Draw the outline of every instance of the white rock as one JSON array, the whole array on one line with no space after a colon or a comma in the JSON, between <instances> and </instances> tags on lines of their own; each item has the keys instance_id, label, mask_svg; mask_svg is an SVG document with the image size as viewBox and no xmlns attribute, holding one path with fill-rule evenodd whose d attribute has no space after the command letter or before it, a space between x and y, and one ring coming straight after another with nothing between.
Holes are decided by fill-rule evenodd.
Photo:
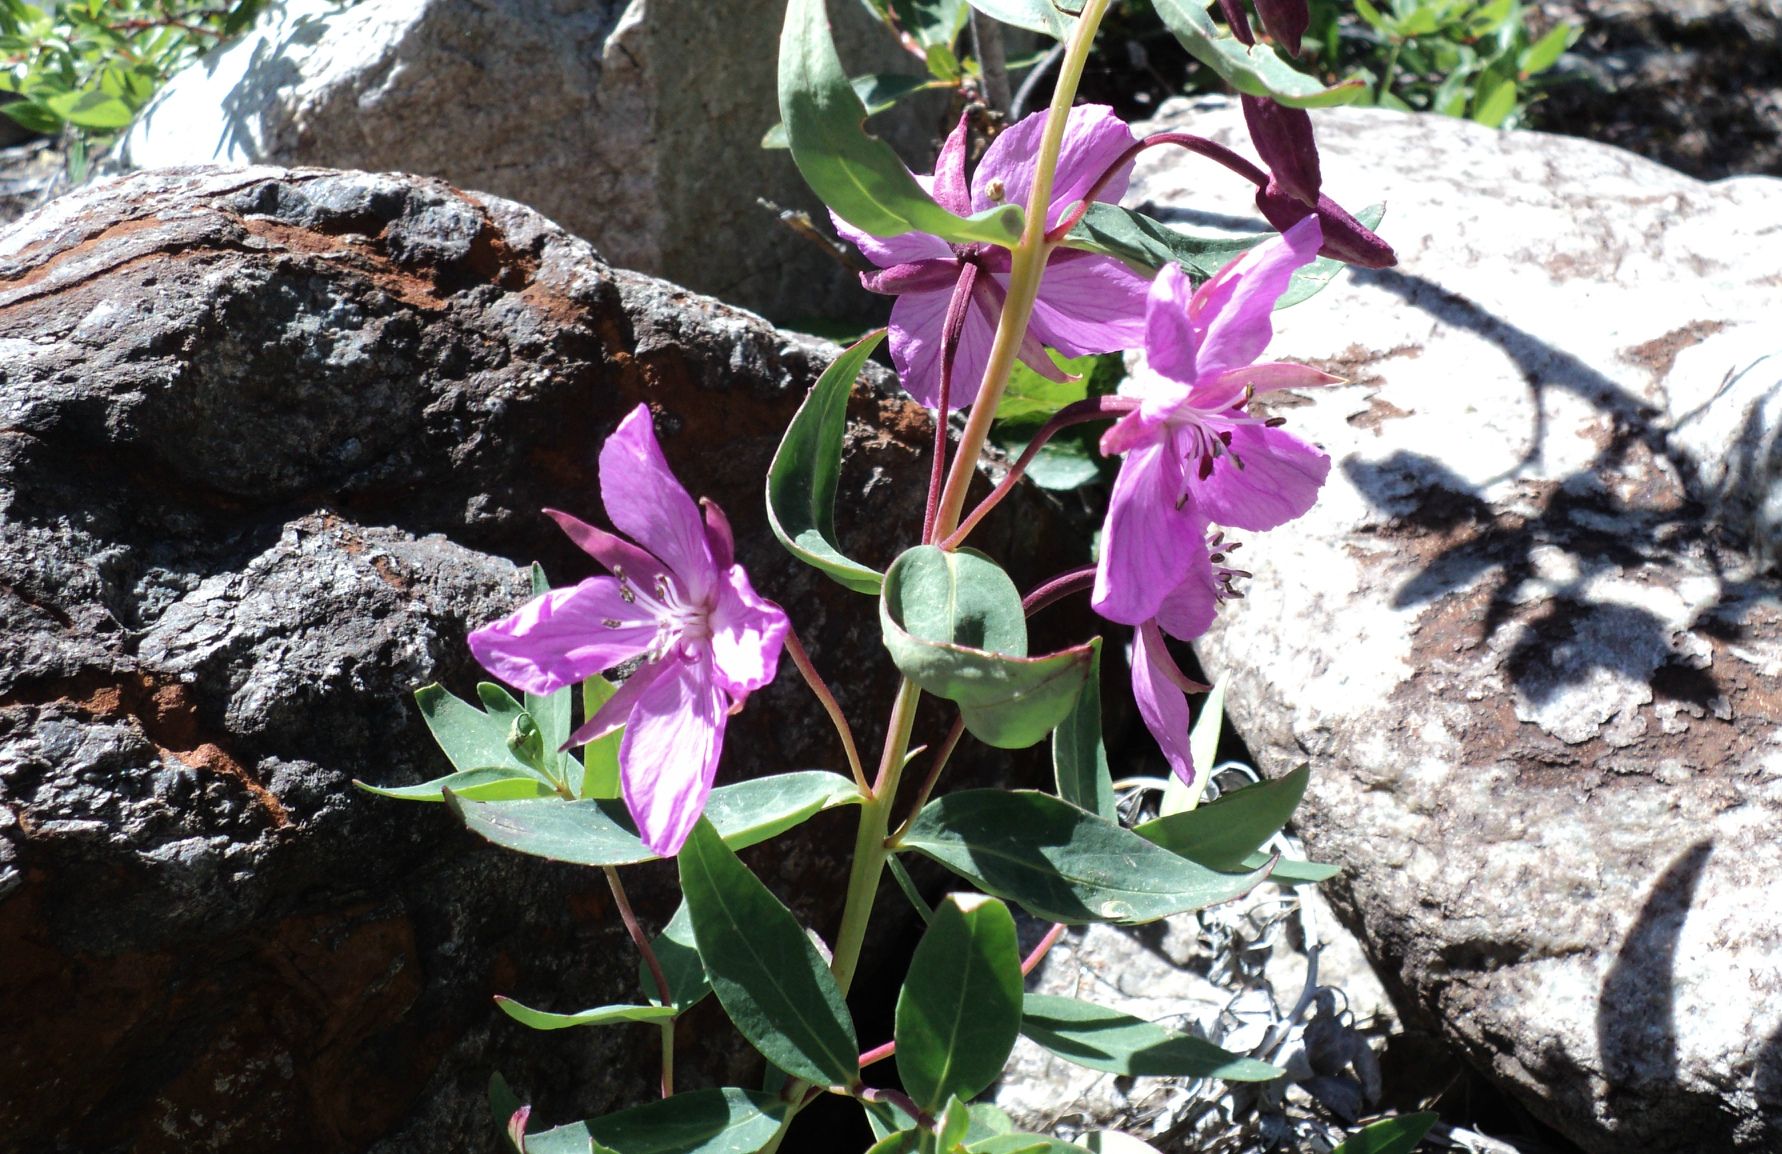
<instances>
[{"instance_id":1,"label":"white rock","mask_svg":"<svg viewBox=\"0 0 1782 1154\"><path fill-rule=\"evenodd\" d=\"M1294 526L1246 539L1243 564L1257 576L1199 648L1211 672L1233 678L1226 709L1271 774L1309 758L1315 772L1300 828L1314 857L1347 867L1332 893L1390 975L1463 1051L1576 1141L1594 1151L1777 1150L1782 1143L1782 786L1772 770L1782 719L1782 609L1768 564L1779 510L1776 423L1782 412L1782 180L1744 177L1708 185L1591 142L1376 111L1316 112L1327 191L1352 208L1383 198L1400 268L1349 274L1318 299L1279 315L1272 355L1312 362L1355 382L1274 409L1336 462L1318 508ZM1192 157L1151 152L1141 159L1128 201L1251 216L1241 182ZM1175 104L1151 126L1198 132L1249 150L1231 106Z\"/></svg>"},{"instance_id":2,"label":"white rock","mask_svg":"<svg viewBox=\"0 0 1782 1154\"><path fill-rule=\"evenodd\" d=\"M333 0L286 0L267 11L253 32L177 75L126 137L118 154L125 166L162 167L212 163L264 163L415 172L522 202L592 242L607 260L783 317L807 313L834 314L836 292L860 292L840 265L778 225L756 198L815 210L787 152L761 150L759 140L778 118L775 79L780 12L749 0L368 0L345 7ZM850 0L831 0L840 50L851 72L891 72L919 67ZM893 117L918 168L933 125Z\"/></svg>"}]
</instances>

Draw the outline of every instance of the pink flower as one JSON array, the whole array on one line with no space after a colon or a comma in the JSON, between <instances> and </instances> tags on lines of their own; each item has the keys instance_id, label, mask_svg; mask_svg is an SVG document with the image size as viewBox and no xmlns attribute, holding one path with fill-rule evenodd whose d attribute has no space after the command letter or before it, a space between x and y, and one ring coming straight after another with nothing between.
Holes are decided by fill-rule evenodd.
<instances>
[{"instance_id":1,"label":"pink flower","mask_svg":"<svg viewBox=\"0 0 1782 1154\"><path fill-rule=\"evenodd\" d=\"M1191 641L1211 625L1219 602L1234 595L1219 536L1207 539L1211 523L1254 531L1270 530L1303 514L1313 503L1330 467L1325 453L1246 411L1255 393L1330 383L1335 379L1308 367L1276 362L1255 364L1272 336L1271 311L1296 269L1314 258L1322 242L1319 220L1311 217L1232 262L1191 295L1188 279L1173 265L1160 271L1147 299L1146 366L1121 389L1140 403L1103 435L1103 452L1125 454L1111 496L1091 601L1098 614L1137 627L1132 666L1132 688L1141 715L1178 777L1191 782L1195 771L1189 752L1187 694L1205 689L1182 674L1166 650L1164 634Z\"/></svg>"},{"instance_id":2,"label":"pink flower","mask_svg":"<svg viewBox=\"0 0 1782 1154\"><path fill-rule=\"evenodd\" d=\"M1335 379L1303 365L1255 362L1272 336L1271 311L1295 269L1312 260L1322 242L1318 220L1310 216L1282 236L1263 243L1228 265L1191 295L1187 277L1174 265L1162 269L1151 288L1146 311L1146 366L1121 388L1140 403L1102 436L1102 452L1126 454L1112 490L1092 598L1095 611L1112 620L1133 625L1155 618L1166 633L1189 640L1210 624L1210 601L1195 591L1214 587L1205 535L1208 523L1254 531L1269 530L1303 514L1313 503L1330 467L1326 454L1246 410L1255 393L1330 383Z\"/></svg>"},{"instance_id":3,"label":"pink flower","mask_svg":"<svg viewBox=\"0 0 1782 1154\"><path fill-rule=\"evenodd\" d=\"M645 659L610 700L570 737L569 746L583 744L625 727L619 755L624 799L647 847L664 857L676 854L703 810L719 760L727 716L774 676L789 622L780 607L756 594L734 556L732 533L720 509L707 501L702 512L669 470L653 432L649 411L641 404L626 417L601 449L599 472L602 499L612 524L638 542L637 546L564 513L547 510L569 536L612 573L540 595L513 614L471 633L468 644L479 662L496 677L529 693L548 694L638 657Z\"/></svg>"},{"instance_id":4,"label":"pink flower","mask_svg":"<svg viewBox=\"0 0 1782 1154\"><path fill-rule=\"evenodd\" d=\"M967 406L978 392L1005 296L1010 267L1010 251L988 244L951 244L918 231L880 239L831 216L838 231L881 269L861 276L870 291L897 296L890 318L890 350L904 388L926 406L940 405L942 340L952 311L957 332L947 407ZM1055 381L1065 379L1043 350L1049 346L1070 357L1136 347L1142 335L1145 282L1115 258L1058 248L1049 259L1020 356L1024 364ZM963 118L945 143L932 176L918 178L941 206L963 216L1013 202L1027 207L1045 116L1036 112L1007 129L992 142L968 183L965 175L966 125ZM1088 105L1071 109L1047 213L1047 226L1055 225L1135 140L1109 107ZM1128 186L1129 166L1107 183L1098 198L1116 202Z\"/></svg>"}]
</instances>

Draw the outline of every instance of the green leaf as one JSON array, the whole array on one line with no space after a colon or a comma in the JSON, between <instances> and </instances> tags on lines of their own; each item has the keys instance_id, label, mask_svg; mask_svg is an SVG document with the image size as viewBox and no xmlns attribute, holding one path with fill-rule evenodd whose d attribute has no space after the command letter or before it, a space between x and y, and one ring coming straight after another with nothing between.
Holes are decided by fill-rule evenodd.
<instances>
[{"instance_id":1,"label":"green leaf","mask_svg":"<svg viewBox=\"0 0 1782 1154\"><path fill-rule=\"evenodd\" d=\"M60 131L64 124L63 118L36 100L22 100L0 106L0 111L32 132L42 135L52 135Z\"/></svg>"},{"instance_id":2,"label":"green leaf","mask_svg":"<svg viewBox=\"0 0 1782 1154\"><path fill-rule=\"evenodd\" d=\"M1020 1133L993 1136L970 1144L966 1148L969 1154L1080 1154L1081 1148L1044 1135Z\"/></svg>"},{"instance_id":3,"label":"green leaf","mask_svg":"<svg viewBox=\"0 0 1782 1154\"><path fill-rule=\"evenodd\" d=\"M1070 711L1088 675L1094 651L1089 643L1040 658L1026 658L1026 626L1019 594L1007 574L975 550L944 551L934 546L919 546L903 553L887 572L880 602L881 629L886 647L900 671L925 690L958 703L966 728L982 741L999 748L1025 748L1043 739Z\"/></svg>"},{"instance_id":4,"label":"green leaf","mask_svg":"<svg viewBox=\"0 0 1782 1154\"><path fill-rule=\"evenodd\" d=\"M977 884L984 891L1015 901L1036 916L1063 923L1112 922L1135 924L1206 907L1241 896L1268 875L1265 868L1242 874L1219 873L1157 847L1133 832L1050 795L1028 791L972 790L944 795L921 810L901 846L922 853Z\"/></svg>"},{"instance_id":5,"label":"green leaf","mask_svg":"<svg viewBox=\"0 0 1782 1154\"><path fill-rule=\"evenodd\" d=\"M970 1129L971 1119L969 1108L961 1098L953 1096L947 1102L937 1119L935 1129L937 1150L951 1152L964 1141ZM1014 1039L1011 1035L1010 1041L1011 1049Z\"/></svg>"},{"instance_id":6,"label":"green leaf","mask_svg":"<svg viewBox=\"0 0 1782 1154\"><path fill-rule=\"evenodd\" d=\"M545 1012L528 1007L512 999L497 995L494 1000L501 1009L516 1021L538 1030L552 1030L581 1026L594 1026L622 1022L642 1022L659 1021L673 1018L677 1012L673 1006L608 1005L568 1014Z\"/></svg>"},{"instance_id":7,"label":"green leaf","mask_svg":"<svg viewBox=\"0 0 1782 1154\"><path fill-rule=\"evenodd\" d=\"M717 828L727 846L739 850L770 839L806 821L818 812L844 805L858 804L864 799L850 777L823 770L807 770L767 776L714 789L707 803L704 816Z\"/></svg>"},{"instance_id":8,"label":"green leaf","mask_svg":"<svg viewBox=\"0 0 1782 1154\"><path fill-rule=\"evenodd\" d=\"M1203 237L1180 232L1140 212L1097 201L1065 238L1068 246L1115 257L1149 276L1173 260L1197 280L1206 280L1231 260L1266 239L1266 235L1239 237Z\"/></svg>"},{"instance_id":9,"label":"green leaf","mask_svg":"<svg viewBox=\"0 0 1782 1154\"><path fill-rule=\"evenodd\" d=\"M1324 107L1351 103L1365 93L1365 85L1357 78L1329 87L1291 67L1267 44L1245 45L1227 31L1221 31L1207 12L1208 0L1154 0L1154 7L1165 24L1189 53L1211 68L1233 88L1248 95L1271 98L1282 104L1300 108Z\"/></svg>"},{"instance_id":10,"label":"green leaf","mask_svg":"<svg viewBox=\"0 0 1782 1154\"><path fill-rule=\"evenodd\" d=\"M496 801L555 796L555 789L531 771L504 766L459 771L421 784L403 787L377 787L355 779L354 785L369 793L397 799L425 802L441 802L445 800L444 791L449 790L459 797L480 801Z\"/></svg>"},{"instance_id":11,"label":"green leaf","mask_svg":"<svg viewBox=\"0 0 1782 1154\"><path fill-rule=\"evenodd\" d=\"M1018 205L1007 204L969 218L958 217L938 205L885 143L863 132L866 110L844 74L831 37L824 0L789 0L780 45L778 84L780 111L795 164L818 197L844 219L874 236L893 236L912 231L926 232L947 241L980 242L1011 246L1022 231L1023 213Z\"/></svg>"},{"instance_id":12,"label":"green leaf","mask_svg":"<svg viewBox=\"0 0 1782 1154\"><path fill-rule=\"evenodd\" d=\"M977 894L953 894L940 904L915 951L897 1001L895 1015L896 1064L904 1088L924 1111L934 1115L955 1095L969 1100L999 1076L1018 1035L1022 1011L1021 960L1013 917L1003 903Z\"/></svg>"},{"instance_id":13,"label":"green leaf","mask_svg":"<svg viewBox=\"0 0 1782 1154\"><path fill-rule=\"evenodd\" d=\"M618 798L621 793L619 754L624 732L622 728L582 746L583 774L577 794L583 798L599 799ZM617 692L617 686L600 675L593 675L582 683L584 720L589 719Z\"/></svg>"},{"instance_id":14,"label":"green leaf","mask_svg":"<svg viewBox=\"0 0 1782 1154\"><path fill-rule=\"evenodd\" d=\"M852 77L849 82L865 108L868 117L890 109L899 99L934 86L933 77L912 74L892 73L877 73ZM784 124L776 122L763 137L761 147L765 149L787 149L789 145Z\"/></svg>"},{"instance_id":15,"label":"green leaf","mask_svg":"<svg viewBox=\"0 0 1782 1154\"><path fill-rule=\"evenodd\" d=\"M857 1037L842 994L824 959L788 910L723 843L710 821L700 820L679 855L681 884L712 988L738 1030L771 1062L791 1075L821 1086L853 1084L859 1077Z\"/></svg>"},{"instance_id":16,"label":"green leaf","mask_svg":"<svg viewBox=\"0 0 1782 1154\"><path fill-rule=\"evenodd\" d=\"M1226 793L1210 804L1140 824L1132 831L1154 843L1215 870L1236 870L1285 825L1303 797L1309 780L1309 765L1303 765L1283 777L1267 780Z\"/></svg>"},{"instance_id":17,"label":"green leaf","mask_svg":"<svg viewBox=\"0 0 1782 1154\"><path fill-rule=\"evenodd\" d=\"M1269 1081L1284 1074L1283 1069L1227 1051L1208 1041L1171 1031L1125 1013L1071 998L1030 994L1026 995L1020 1032L1057 1056L1078 1065L1127 1076L1214 1077L1230 1081L1251 1082Z\"/></svg>"},{"instance_id":18,"label":"green leaf","mask_svg":"<svg viewBox=\"0 0 1782 1154\"><path fill-rule=\"evenodd\" d=\"M495 767L510 767L538 777L537 771L514 755L507 742L513 723L521 709L504 690L489 683L478 685L479 695L491 690L485 699L497 702L497 710L486 712L465 702L433 683L415 691L415 700L433 737L453 766L462 771Z\"/></svg>"},{"instance_id":19,"label":"green leaf","mask_svg":"<svg viewBox=\"0 0 1782 1154\"><path fill-rule=\"evenodd\" d=\"M1277 858L1273 869L1269 872L1268 880L1280 884L1315 884L1336 876L1341 872L1340 867L1326 863L1298 860L1282 856ZM1260 869L1268 864L1271 855L1259 852L1245 859L1242 868L1247 870Z\"/></svg>"},{"instance_id":20,"label":"green leaf","mask_svg":"<svg viewBox=\"0 0 1782 1154\"><path fill-rule=\"evenodd\" d=\"M894 855L887 858L886 863L889 872L925 925L933 920L934 912L922 896L914 881L898 858Z\"/></svg>"},{"instance_id":21,"label":"green leaf","mask_svg":"<svg viewBox=\"0 0 1782 1154\"><path fill-rule=\"evenodd\" d=\"M525 1137L526 1154L589 1154L604 1149L630 1154L755 1154L773 1138L785 1114L786 1105L775 1096L728 1087L692 1091L598 1118Z\"/></svg>"},{"instance_id":22,"label":"green leaf","mask_svg":"<svg viewBox=\"0 0 1782 1154\"><path fill-rule=\"evenodd\" d=\"M1019 28L1049 36L1061 41L1065 40L1075 22L1075 11L1080 10L1080 4L1068 11L1049 0L970 0L971 6L999 21Z\"/></svg>"},{"instance_id":23,"label":"green leaf","mask_svg":"<svg viewBox=\"0 0 1782 1154\"><path fill-rule=\"evenodd\" d=\"M572 864L591 866L616 866L655 860L657 856L643 845L623 801L616 799L569 801L557 798L490 803L468 800L448 791L445 800L468 829L498 846L529 855Z\"/></svg>"},{"instance_id":24,"label":"green leaf","mask_svg":"<svg viewBox=\"0 0 1782 1154\"><path fill-rule=\"evenodd\" d=\"M966 0L891 0L891 5L904 29L913 34L918 44L925 49L935 45L950 46L963 28L969 12Z\"/></svg>"},{"instance_id":25,"label":"green leaf","mask_svg":"<svg viewBox=\"0 0 1782 1154\"><path fill-rule=\"evenodd\" d=\"M1110 822L1116 818L1113 784L1101 731L1100 682L1100 638L1093 641L1089 673L1070 713L1057 727L1053 735L1053 758L1058 795L1063 799Z\"/></svg>"},{"instance_id":26,"label":"green leaf","mask_svg":"<svg viewBox=\"0 0 1782 1154\"><path fill-rule=\"evenodd\" d=\"M499 1143L501 1154L521 1154L508 1133L509 1125L515 1113L522 1108L523 1104L514 1093L502 1074L497 1071L491 1075L488 1090L488 1098L492 1118L501 1137Z\"/></svg>"},{"instance_id":27,"label":"green leaf","mask_svg":"<svg viewBox=\"0 0 1782 1154\"><path fill-rule=\"evenodd\" d=\"M67 93L45 97L43 102L50 110L70 123L86 129L113 130L127 127L135 117L135 110L117 96L98 91Z\"/></svg>"},{"instance_id":28,"label":"green leaf","mask_svg":"<svg viewBox=\"0 0 1782 1154\"><path fill-rule=\"evenodd\" d=\"M1506 77L1489 76L1481 80L1470 118L1481 125L1493 128L1501 127L1505 121L1516 109L1519 95L1514 80Z\"/></svg>"},{"instance_id":29,"label":"green leaf","mask_svg":"<svg viewBox=\"0 0 1782 1154\"><path fill-rule=\"evenodd\" d=\"M590 866L617 866L652 860L657 856L643 845L624 803L617 798L569 802L559 798L490 803L469 800L448 793L448 802L470 830L502 847L551 860ZM718 787L708 798L706 812L727 844L741 849L782 833L826 808L861 800L850 779L825 771L801 771Z\"/></svg>"},{"instance_id":30,"label":"green leaf","mask_svg":"<svg viewBox=\"0 0 1782 1154\"><path fill-rule=\"evenodd\" d=\"M1552 67L1569 47L1574 43L1581 30L1578 26L1561 23L1554 27L1520 54L1518 61L1518 69L1523 78L1531 77Z\"/></svg>"},{"instance_id":31,"label":"green leaf","mask_svg":"<svg viewBox=\"0 0 1782 1154\"><path fill-rule=\"evenodd\" d=\"M1440 1119L1433 1111L1383 1119L1367 1126L1332 1150L1330 1154L1409 1154Z\"/></svg>"},{"instance_id":32,"label":"green leaf","mask_svg":"<svg viewBox=\"0 0 1782 1154\"><path fill-rule=\"evenodd\" d=\"M887 1134L878 1140L867 1150L866 1154L918 1154L918 1139L915 1133L908 1129Z\"/></svg>"},{"instance_id":33,"label":"green leaf","mask_svg":"<svg viewBox=\"0 0 1782 1154\"><path fill-rule=\"evenodd\" d=\"M776 537L792 554L855 592L878 595L883 575L846 557L835 545L834 507L840 472L848 396L865 361L887 333L882 329L870 333L843 352L821 376L794 416L771 463L767 480L767 508L770 525Z\"/></svg>"},{"instance_id":34,"label":"green leaf","mask_svg":"<svg viewBox=\"0 0 1782 1154\"><path fill-rule=\"evenodd\" d=\"M703 961L699 956L687 903L683 900L662 932L653 939L652 948L669 986L670 1004L677 1012L685 1012L711 992ZM660 992L654 977L641 957L638 963L639 984L645 996L652 1004L661 1005Z\"/></svg>"},{"instance_id":35,"label":"green leaf","mask_svg":"<svg viewBox=\"0 0 1782 1154\"><path fill-rule=\"evenodd\" d=\"M1180 232L1137 211L1097 202L1065 239L1068 246L1113 256L1150 276L1173 259L1195 280L1204 280L1216 274L1224 265L1275 234L1269 233L1237 237L1203 237ZM1296 270L1287 289L1276 302L1276 310L1306 301L1329 284L1345 264L1329 257L1321 257ZM1355 216L1368 229L1376 229L1384 214L1384 205L1370 205Z\"/></svg>"}]
</instances>

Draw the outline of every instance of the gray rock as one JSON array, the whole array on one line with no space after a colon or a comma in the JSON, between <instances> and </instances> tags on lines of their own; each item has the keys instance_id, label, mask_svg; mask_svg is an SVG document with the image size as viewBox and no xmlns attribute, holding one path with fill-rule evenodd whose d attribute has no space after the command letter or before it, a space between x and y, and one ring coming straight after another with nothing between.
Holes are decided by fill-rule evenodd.
<instances>
[{"instance_id":1,"label":"gray rock","mask_svg":"<svg viewBox=\"0 0 1782 1154\"><path fill-rule=\"evenodd\" d=\"M152 167L214 163L270 163L417 172L526 203L594 244L606 259L781 318L862 310L865 298L843 289L854 279L835 260L781 228L756 198L817 212L786 151L763 151L758 143L778 118L775 82L780 14L742 0L708 3L530 0L366 0L346 8L331 0L292 0L269 10L253 33L192 66L172 81L127 136L119 154L126 165ZM851 0L831 4L841 51L852 73L908 71L917 65ZM924 116L889 117L914 159L938 130L938 108L924 105Z\"/></svg>"},{"instance_id":2,"label":"gray rock","mask_svg":"<svg viewBox=\"0 0 1782 1154\"><path fill-rule=\"evenodd\" d=\"M549 1125L649 1098L656 1041L647 1028L533 1034L495 1012L490 994L561 1008L635 997L635 961L599 875L499 852L458 829L444 810L369 798L351 780L406 784L444 772L408 694L433 679L467 695L477 679L462 636L524 596L518 563L538 558L562 582L591 568L536 509L550 503L599 519L594 466L601 439L640 401L654 408L666 453L691 490L723 499L757 588L790 607L809 648L854 716L877 716L894 683L879 651L872 605L796 564L769 536L759 498L765 467L796 404L835 350L666 283L609 268L589 248L529 210L421 178L264 169L156 171L78 190L0 235L0 1083L0 1124L15 1143L55 1152L492 1150L484 1087L500 1069ZM914 406L862 390L844 480L846 548L878 564L919 526L930 425ZM842 763L834 734L789 670L731 724L724 776ZM812 926L832 933L851 821L824 815L749 857ZM685 1022L682 1085L757 1077L746 1049L710 1004ZM1068 565L1048 507L1025 500L985 536L989 547L1029 563L1027 582ZM630 875L642 918L659 926L677 900L670 867L646 866ZM1022 763L984 756L963 772L1018 777Z\"/></svg>"},{"instance_id":3,"label":"gray rock","mask_svg":"<svg viewBox=\"0 0 1782 1154\"><path fill-rule=\"evenodd\" d=\"M1383 232L1404 259L1399 269L1350 275L1315 301L1279 315L1273 354L1316 364L1354 383L1273 406L1301 434L1325 445L1336 464L1318 508L1291 527L1245 540L1245 566L1257 576L1199 648L1210 671L1233 679L1227 710L1270 773L1310 759L1315 773L1300 829L1313 856L1347 868L1331 892L1410 1011L1428 1020L1540 1116L1592 1151L1776 1150L1782 1138L1782 842L1774 836L1782 810L1782 621L1773 569L1781 252L1782 180L1744 177L1707 185L1603 145L1382 112L1316 113L1328 191L1345 203L1388 202ZM1130 199L1253 217L1241 200L1205 196L1230 184L1192 158L1151 154L1141 161ZM1165 122L1248 147L1229 106L1173 106Z\"/></svg>"}]
</instances>

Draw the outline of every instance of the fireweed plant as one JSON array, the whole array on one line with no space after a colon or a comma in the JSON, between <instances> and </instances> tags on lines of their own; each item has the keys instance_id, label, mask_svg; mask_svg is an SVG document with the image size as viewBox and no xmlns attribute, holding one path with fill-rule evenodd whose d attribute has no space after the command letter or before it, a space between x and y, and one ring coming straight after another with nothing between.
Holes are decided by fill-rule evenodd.
<instances>
[{"instance_id":1,"label":"fireweed plant","mask_svg":"<svg viewBox=\"0 0 1782 1154\"><path fill-rule=\"evenodd\" d=\"M822 0L790 0L780 46L780 113L793 158L844 234L874 265L863 286L895 298L889 324L840 354L794 417L765 481L770 522L786 549L875 606L886 655L901 675L882 750L870 767L784 609L751 587L719 506L695 500L675 478L642 405L624 418L600 452L598 486L610 532L558 511L549 513L604 572L553 590L534 567L534 599L469 636L470 651L499 682L479 686L480 709L429 685L418 704L455 771L433 782L375 792L447 803L471 830L511 850L602 869L641 958L636 999L565 1014L497 1000L508 1015L536 1029L651 1022L661 1031L661 1100L582 1122L529 1132L530 1114L497 1078L492 1097L509 1144L530 1154L746 1154L777 1149L801 1110L825 1093L856 1099L878 1137L871 1154L1078 1150L1048 1136L1013 1133L1006 1117L971 1100L995 1081L1020 1034L1070 1061L1117 1073L1268 1082L1283 1070L1085 1001L1023 994L1023 979L1069 924L1146 922L1237 898L1259 884L1312 882L1329 870L1261 852L1301 799L1304 771L1194 806L1205 771L1190 752L1188 696L1205 689L1182 673L1166 643L1201 635L1246 574L1229 566L1235 534L1276 530L1314 504L1329 458L1267 414L1268 393L1331 383L1314 368L1264 359L1274 309L1309 296L1346 262L1381 268L1395 258L1371 229L1377 211L1352 216L1323 193L1308 108L1355 97L1358 85L1327 88L1293 70L1306 0L1257 0L1260 32L1236 0L1221 0L1222 26L1196 0L1155 0L1181 42L1239 90L1260 164L1187 133L1138 138L1106 108L1072 105L1106 0L1085 0L1074 14L1048 0L972 0L982 13L1058 39L1064 47L1050 108L1004 128L970 172L966 127L950 133L930 176L917 176L861 126L866 112L836 57ZM924 532L881 574L837 547L834 508L848 394L865 360L886 337L904 389L938 414ZM972 533L1054 433L1100 421L1100 451L1119 462L1096 564L1055 576L1024 595L994 559L970 547ZM1129 648L1134 702L1189 798L1188 806L1130 829L1118 821L1097 693L1102 637L1039 656L1028 651L1027 617L1068 596L1084 596ZM1057 376L1048 348L1065 355L1139 350L1143 363L1117 390L1058 410L983 502L968 509L966 493L1015 363ZM836 727L849 772L731 773L719 786L726 723L778 670L788 656ZM1194 237L1118 205L1137 153L1152 147L1185 147L1253 185L1267 239ZM839 925L806 929L735 854L824 810L853 806L859 822ZM847 1005L882 876L890 871L927 925L897 993L893 1037L860 1039ZM768 1063L764 1085L675 1092L674 1020L709 995ZM967 736L997 749L1052 743L1054 790L943 789L946 765ZM684 901L653 939L633 914L618 868L676 858ZM956 722L922 759L911 746L918 701L925 693L952 703ZM956 874L960 889L929 908L897 860L913 853ZM1033 952L1021 957L1011 904L1053 925ZM947 415L961 408L964 428L949 446Z\"/></svg>"}]
</instances>

